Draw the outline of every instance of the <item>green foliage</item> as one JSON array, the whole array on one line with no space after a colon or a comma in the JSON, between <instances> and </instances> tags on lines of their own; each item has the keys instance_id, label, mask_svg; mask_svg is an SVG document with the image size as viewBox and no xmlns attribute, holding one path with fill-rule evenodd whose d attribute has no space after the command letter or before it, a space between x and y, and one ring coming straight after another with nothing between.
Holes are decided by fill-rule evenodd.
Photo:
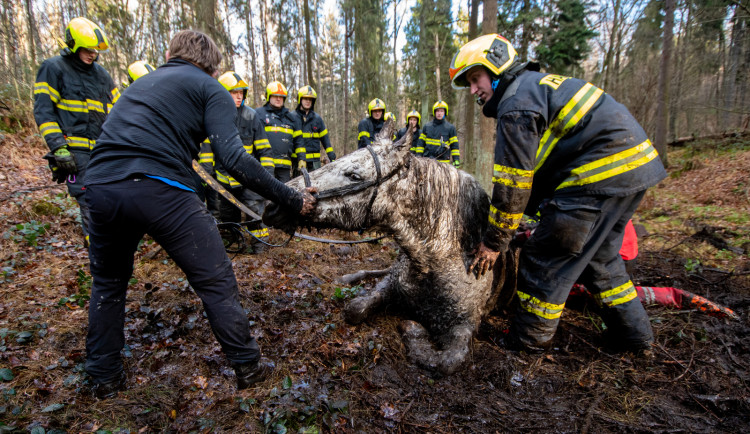
<instances>
[{"instance_id":1,"label":"green foliage","mask_svg":"<svg viewBox=\"0 0 750 434\"><path fill-rule=\"evenodd\" d=\"M37 247L38 245L38 238L45 234L50 227L50 223L41 223L34 220L27 223L20 223L11 227L4 235L4 239L10 239L17 243L24 242L30 246Z\"/></svg>"},{"instance_id":2,"label":"green foliage","mask_svg":"<svg viewBox=\"0 0 750 434\"><path fill-rule=\"evenodd\" d=\"M367 102L376 97L384 99L383 77L387 72L386 68L388 64L385 58L388 39L385 34L387 21L384 9L384 2L377 0L344 0L341 7L353 10L354 25L353 63L352 70L355 88L358 92L358 103L359 113L364 113ZM386 101L387 106L392 107L395 101Z\"/></svg>"},{"instance_id":3,"label":"green foliage","mask_svg":"<svg viewBox=\"0 0 750 434\"><path fill-rule=\"evenodd\" d=\"M306 382L294 382L292 378L287 375L282 382L281 388L276 387L271 390L268 397L264 402L264 409L261 415L261 420L266 428L266 432L275 433L297 432L302 433L319 433L321 425L326 424L332 426L332 422L347 416L349 403L345 400L339 400L329 401L326 393L321 394L320 391L316 391ZM242 401L240 405L242 410Z\"/></svg>"},{"instance_id":4,"label":"green foliage","mask_svg":"<svg viewBox=\"0 0 750 434\"><path fill-rule=\"evenodd\" d=\"M331 298L337 301L347 300L356 296L357 296L362 287L361 285L357 285L349 288L343 287L345 288L337 287L335 288L334 293Z\"/></svg>"},{"instance_id":5,"label":"green foliage","mask_svg":"<svg viewBox=\"0 0 750 434\"><path fill-rule=\"evenodd\" d=\"M580 0L556 0L557 13L552 18L550 26L544 31L541 42L536 48L538 60L546 70L562 74L575 75L582 70L580 64L586 58L591 49L587 42L597 34L586 20L588 5Z\"/></svg>"},{"instance_id":6,"label":"green foliage","mask_svg":"<svg viewBox=\"0 0 750 434\"><path fill-rule=\"evenodd\" d=\"M698 274L702 273L703 268L702 267L701 261L699 259L695 259L689 258L686 262L684 266L685 270L690 274Z\"/></svg>"}]
</instances>

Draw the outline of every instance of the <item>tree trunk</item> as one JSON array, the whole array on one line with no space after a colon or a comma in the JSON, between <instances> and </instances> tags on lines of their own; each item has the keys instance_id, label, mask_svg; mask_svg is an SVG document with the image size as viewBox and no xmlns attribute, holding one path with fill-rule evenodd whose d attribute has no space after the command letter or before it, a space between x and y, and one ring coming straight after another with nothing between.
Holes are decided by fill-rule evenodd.
<instances>
[{"instance_id":1,"label":"tree trunk","mask_svg":"<svg viewBox=\"0 0 750 434\"><path fill-rule=\"evenodd\" d=\"M734 13L731 21L732 25L732 30L726 72L724 79L723 123L726 129L735 126L734 118L735 119L734 111L736 98L736 87L738 71L738 67L741 61L742 43L744 38L742 25L738 16L741 13L739 8L735 7Z\"/></svg>"},{"instance_id":2,"label":"tree trunk","mask_svg":"<svg viewBox=\"0 0 750 434\"><path fill-rule=\"evenodd\" d=\"M672 46L672 39L674 12L674 0L665 0L665 15L663 35L663 43L658 84L657 110L656 119L656 129L654 145L660 155L664 165L668 167L666 135L667 136L667 124L669 93L669 69Z\"/></svg>"},{"instance_id":3,"label":"tree trunk","mask_svg":"<svg viewBox=\"0 0 750 434\"><path fill-rule=\"evenodd\" d=\"M343 88L344 112L343 121L344 127L343 154L347 154L349 150L349 143L346 139L349 129L348 125L349 115L349 79L350 57L350 39L352 34L351 11L349 7L344 7L344 22L345 26L344 47L343 83Z\"/></svg>"},{"instance_id":4,"label":"tree trunk","mask_svg":"<svg viewBox=\"0 0 750 434\"><path fill-rule=\"evenodd\" d=\"M252 6L249 1L246 4L246 11L247 11L245 20L246 26L246 34L248 49L251 61L252 83L252 94L253 107L260 107L260 90L262 87L259 82L259 79L257 67L257 57L255 49L254 32L252 24L254 22L253 15Z\"/></svg>"},{"instance_id":5,"label":"tree trunk","mask_svg":"<svg viewBox=\"0 0 750 434\"><path fill-rule=\"evenodd\" d=\"M264 83L262 88L266 87L270 81L269 78L269 69L270 69L268 57L269 49L268 37L268 33L266 25L268 16L268 13L266 5L266 0L259 0L261 20L261 30L263 51L264 65Z\"/></svg>"},{"instance_id":6,"label":"tree trunk","mask_svg":"<svg viewBox=\"0 0 750 434\"><path fill-rule=\"evenodd\" d=\"M530 0L523 0L521 9L520 13L522 18L521 22L522 24L522 31L521 44L519 52L520 57L522 61L526 61L528 58L529 47L532 36L531 33L529 14L530 6Z\"/></svg>"},{"instance_id":7,"label":"tree trunk","mask_svg":"<svg viewBox=\"0 0 750 434\"><path fill-rule=\"evenodd\" d=\"M441 84L440 67L440 52L439 39L436 31L434 34L435 43L434 47L435 61L436 62L435 67L436 86L437 94L437 99L442 100Z\"/></svg>"},{"instance_id":8,"label":"tree trunk","mask_svg":"<svg viewBox=\"0 0 750 434\"><path fill-rule=\"evenodd\" d=\"M30 53L32 62L36 65L37 61L37 55L41 56L43 51L41 45L38 29L34 15L33 4L33 0L25 0L25 5L27 17L29 44L29 53Z\"/></svg>"},{"instance_id":9,"label":"tree trunk","mask_svg":"<svg viewBox=\"0 0 750 434\"><path fill-rule=\"evenodd\" d=\"M477 164L477 152L474 141L475 119L475 99L469 94L465 99L464 105L465 127L463 156L464 170L475 175ZM469 7L470 13L469 20L468 39L472 40L476 38L478 34L478 12L480 0L469 0Z\"/></svg>"},{"instance_id":10,"label":"tree trunk","mask_svg":"<svg viewBox=\"0 0 750 434\"><path fill-rule=\"evenodd\" d=\"M315 87L315 83L313 79L312 60L312 45L310 35L310 21L309 4L309 0L304 0L303 6L304 10L305 41L306 62L307 68L307 80L310 86Z\"/></svg>"},{"instance_id":11,"label":"tree trunk","mask_svg":"<svg viewBox=\"0 0 750 434\"><path fill-rule=\"evenodd\" d=\"M426 88L427 84L427 76L426 72L427 66L425 60L427 56L428 45L427 36L426 14L427 10L432 10L432 2L429 0L423 1L423 3L420 13L419 21L420 27L420 39L418 43L417 56L417 66L419 73L419 92L421 104L422 125L426 124L428 118L429 108L429 102Z\"/></svg>"},{"instance_id":12,"label":"tree trunk","mask_svg":"<svg viewBox=\"0 0 750 434\"><path fill-rule=\"evenodd\" d=\"M492 118L480 116L481 145L478 150L477 157L476 172L475 176L480 183L486 190L491 191L492 187L491 183L494 164L494 156L496 121ZM482 34L490 34L496 32L497 24L497 2L493 1L484 1L482 29Z\"/></svg>"},{"instance_id":13,"label":"tree trunk","mask_svg":"<svg viewBox=\"0 0 750 434\"><path fill-rule=\"evenodd\" d=\"M616 38L619 32L619 26L620 0L614 0L613 9L613 15L611 32L610 33L608 46L603 66L604 69L603 86L604 90L609 90L610 79L613 75L612 66L615 48Z\"/></svg>"}]
</instances>

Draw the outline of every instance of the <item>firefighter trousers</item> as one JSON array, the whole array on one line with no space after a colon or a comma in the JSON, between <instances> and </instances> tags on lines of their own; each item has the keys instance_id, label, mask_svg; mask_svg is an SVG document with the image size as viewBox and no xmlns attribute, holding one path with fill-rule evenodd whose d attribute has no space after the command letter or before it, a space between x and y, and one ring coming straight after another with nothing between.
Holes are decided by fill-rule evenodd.
<instances>
[{"instance_id":1,"label":"firefighter trousers","mask_svg":"<svg viewBox=\"0 0 750 434\"><path fill-rule=\"evenodd\" d=\"M566 197L554 197L542 205L540 224L522 249L520 256L516 314L511 325L511 338L524 346L533 348L549 346L557 328L568 295L575 282L583 283L595 297L601 308L601 315L608 329L608 337L613 340L613 346L627 350L645 349L654 340L649 320L619 254L625 227L646 192L642 191L626 197L596 196Z\"/></svg>"},{"instance_id":2,"label":"firefighter trousers","mask_svg":"<svg viewBox=\"0 0 750 434\"><path fill-rule=\"evenodd\" d=\"M158 242L186 275L188 282L201 299L213 332L228 360L233 364L241 364L260 360L260 350L249 329L249 322L239 300L236 278L213 218L195 193L170 186L160 181L144 177L103 184L89 185L87 190L91 219L90 232L90 268L93 281L89 312L89 326L86 344L87 352L86 369L95 383L107 383L118 378L123 369L120 353L125 343L124 333L126 290L133 271L134 254L143 235L148 233Z\"/></svg>"}]
</instances>

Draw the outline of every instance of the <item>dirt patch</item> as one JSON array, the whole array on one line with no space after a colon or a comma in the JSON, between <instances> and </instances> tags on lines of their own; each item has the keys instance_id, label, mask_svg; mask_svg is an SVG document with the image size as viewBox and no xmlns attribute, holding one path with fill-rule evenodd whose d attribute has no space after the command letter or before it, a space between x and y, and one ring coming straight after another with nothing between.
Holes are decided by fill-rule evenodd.
<instances>
[{"instance_id":1,"label":"dirt patch","mask_svg":"<svg viewBox=\"0 0 750 434\"><path fill-rule=\"evenodd\" d=\"M694 311L647 307L658 342L653 360L608 352L601 341L602 321L586 300L570 301L551 351L543 354L517 353L503 349L502 340L509 325L506 315L493 315L482 324L468 363L459 374L437 378L407 362L397 329L399 318L387 312L355 327L343 322L341 310L348 296L373 287L374 280L353 288L335 284L335 277L358 270L388 267L398 251L388 239L375 244L344 247L301 241L258 255L238 255L233 259L242 301L264 354L278 364L272 378L253 389L236 393L233 374L212 335L200 302L170 259L147 241L140 247L127 299L125 364L128 390L109 400L97 401L89 397L83 366L90 278L72 201L50 190L38 138L26 141L10 137L2 143L2 155L13 155L1 164L0 189L10 197L0 202L2 245L0 283L0 428L11 426L22 432L38 426L48 431L307 432L515 432L547 430L567 432L747 432L750 425L750 353L748 261L746 251L737 252L748 233L747 223L697 213L714 189L723 189L723 215L747 213L747 204L728 187L746 177L750 152L740 152L731 162L696 155L703 167L681 172L650 193L636 220L645 227L635 277L636 285L678 287L726 305L741 316L738 321L710 317ZM711 187L719 167L728 173L721 187Z\"/></svg>"}]
</instances>

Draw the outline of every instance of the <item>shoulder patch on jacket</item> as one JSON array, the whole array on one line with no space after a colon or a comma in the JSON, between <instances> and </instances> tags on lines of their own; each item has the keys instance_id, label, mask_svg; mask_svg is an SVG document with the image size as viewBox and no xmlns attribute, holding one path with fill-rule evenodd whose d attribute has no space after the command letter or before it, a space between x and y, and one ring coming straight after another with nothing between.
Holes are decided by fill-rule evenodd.
<instances>
[{"instance_id":1,"label":"shoulder patch on jacket","mask_svg":"<svg viewBox=\"0 0 750 434\"><path fill-rule=\"evenodd\" d=\"M547 85L555 89L557 89L563 82L569 78L569 77L562 76L553 74L548 74L540 80L539 85Z\"/></svg>"}]
</instances>

